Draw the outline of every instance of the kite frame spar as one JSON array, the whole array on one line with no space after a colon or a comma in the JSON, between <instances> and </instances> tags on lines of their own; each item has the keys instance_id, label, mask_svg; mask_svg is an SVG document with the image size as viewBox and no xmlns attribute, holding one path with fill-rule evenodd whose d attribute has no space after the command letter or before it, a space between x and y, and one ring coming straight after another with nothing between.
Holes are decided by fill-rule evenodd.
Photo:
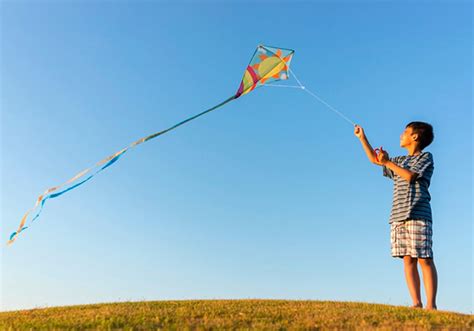
<instances>
[{"instance_id":1,"label":"kite frame spar","mask_svg":"<svg viewBox=\"0 0 474 331\"><path fill-rule=\"evenodd\" d=\"M264 86L265 81L269 79L276 81L282 79L288 79L291 59L294 53L294 50L282 48L277 48L269 46L259 45L255 51L245 72L237 93L215 106L184 120L166 129L137 140L128 146L109 156L98 162L93 166L83 170L70 179L60 185L52 187L44 191L37 199L34 207L27 211L21 219L18 229L11 234L7 244L10 245L16 240L19 234L30 226L25 226L28 216L35 210L40 207L35 216L31 219L30 224L34 222L40 215L45 203L49 199L56 198L69 191L85 183L117 161L123 155L130 149L170 131L180 126L205 114L215 110L251 91L258 87ZM268 71L263 72L263 74L259 72L257 76L254 68L257 64L251 65L258 52L267 53L271 53L271 57L277 57L281 60L275 65L269 67ZM285 71L285 76L278 76L278 78L274 75L266 77L274 72L277 67L281 67L281 71ZM57 192L60 189L70 184L74 184L64 190ZM76 181L90 173L88 177L76 183ZM283 58L281 57L282 51L288 54ZM253 80L246 80L246 75ZM262 62L265 60L260 58Z\"/></svg>"}]
</instances>

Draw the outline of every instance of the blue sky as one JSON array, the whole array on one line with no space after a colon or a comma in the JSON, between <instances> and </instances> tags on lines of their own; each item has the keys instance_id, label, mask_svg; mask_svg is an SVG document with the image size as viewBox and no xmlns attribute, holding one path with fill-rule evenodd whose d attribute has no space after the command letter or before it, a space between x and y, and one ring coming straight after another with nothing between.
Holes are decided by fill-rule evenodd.
<instances>
[{"instance_id":1,"label":"blue sky","mask_svg":"<svg viewBox=\"0 0 474 331\"><path fill-rule=\"evenodd\" d=\"M373 146L383 146L392 156L406 153L399 146L399 136L407 123L414 120L429 121L435 128L435 142L427 149L434 154L435 171L431 186L434 221L434 253L439 275L438 307L444 310L472 313L472 5L468 2L301 2L193 3L89 1L61 2L1 2L1 90L2 188L0 238L4 243L39 194L141 137L161 130L222 101L236 92L244 69L259 43L295 49L292 68L303 83L333 106L364 127ZM294 89L260 88L220 109L132 150L113 166L83 186L47 203L40 219L9 248L2 244L1 310L131 300L242 298L270 298L359 301L404 305L411 304L400 260L390 257L389 218L393 183L382 175L381 169L369 163L350 125L304 92Z\"/></svg>"}]
</instances>

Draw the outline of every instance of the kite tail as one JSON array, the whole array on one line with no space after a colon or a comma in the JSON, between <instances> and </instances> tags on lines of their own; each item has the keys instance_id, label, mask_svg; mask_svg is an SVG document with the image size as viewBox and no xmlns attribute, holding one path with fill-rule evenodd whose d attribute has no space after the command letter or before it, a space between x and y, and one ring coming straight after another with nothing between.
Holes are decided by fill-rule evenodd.
<instances>
[{"instance_id":1,"label":"kite tail","mask_svg":"<svg viewBox=\"0 0 474 331\"><path fill-rule=\"evenodd\" d=\"M207 113L217 109L238 97L234 95L219 104L211 108L178 123L166 129L137 140L128 146L96 163L95 165L84 170L62 184L48 189L38 197L34 207L26 212L20 222L18 229L11 234L7 243L9 245L13 244L20 233L29 227L25 225L29 215L40 207L35 215L31 220L29 225L39 217L43 209L45 202L49 199L56 198L67 192L72 190L85 183L117 161L118 159L130 149L135 147L140 144L155 138ZM68 187L59 191L57 191L64 187ZM90 175L86 177L87 173Z\"/></svg>"}]
</instances>

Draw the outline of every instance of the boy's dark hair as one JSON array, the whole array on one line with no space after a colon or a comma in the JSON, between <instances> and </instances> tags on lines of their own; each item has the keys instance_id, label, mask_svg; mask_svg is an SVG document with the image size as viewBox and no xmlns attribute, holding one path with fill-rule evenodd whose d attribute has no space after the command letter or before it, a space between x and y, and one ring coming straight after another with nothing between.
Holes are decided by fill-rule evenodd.
<instances>
[{"instance_id":1,"label":"boy's dark hair","mask_svg":"<svg viewBox=\"0 0 474 331\"><path fill-rule=\"evenodd\" d=\"M420 148L423 149L432 143L434 136L433 129L432 125L429 124L424 122L415 121L408 124L407 124L406 128L411 127L413 132L414 133L418 134L419 140Z\"/></svg>"}]
</instances>

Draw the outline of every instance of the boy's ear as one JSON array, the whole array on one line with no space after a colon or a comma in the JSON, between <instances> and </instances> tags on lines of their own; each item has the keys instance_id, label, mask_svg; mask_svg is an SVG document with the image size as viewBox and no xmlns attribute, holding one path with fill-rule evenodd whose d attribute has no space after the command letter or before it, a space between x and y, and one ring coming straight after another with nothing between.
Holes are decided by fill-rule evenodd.
<instances>
[{"instance_id":1,"label":"boy's ear","mask_svg":"<svg viewBox=\"0 0 474 331\"><path fill-rule=\"evenodd\" d=\"M412 134L412 137L414 141L417 141L418 139L418 134L414 133L416 134Z\"/></svg>"}]
</instances>

